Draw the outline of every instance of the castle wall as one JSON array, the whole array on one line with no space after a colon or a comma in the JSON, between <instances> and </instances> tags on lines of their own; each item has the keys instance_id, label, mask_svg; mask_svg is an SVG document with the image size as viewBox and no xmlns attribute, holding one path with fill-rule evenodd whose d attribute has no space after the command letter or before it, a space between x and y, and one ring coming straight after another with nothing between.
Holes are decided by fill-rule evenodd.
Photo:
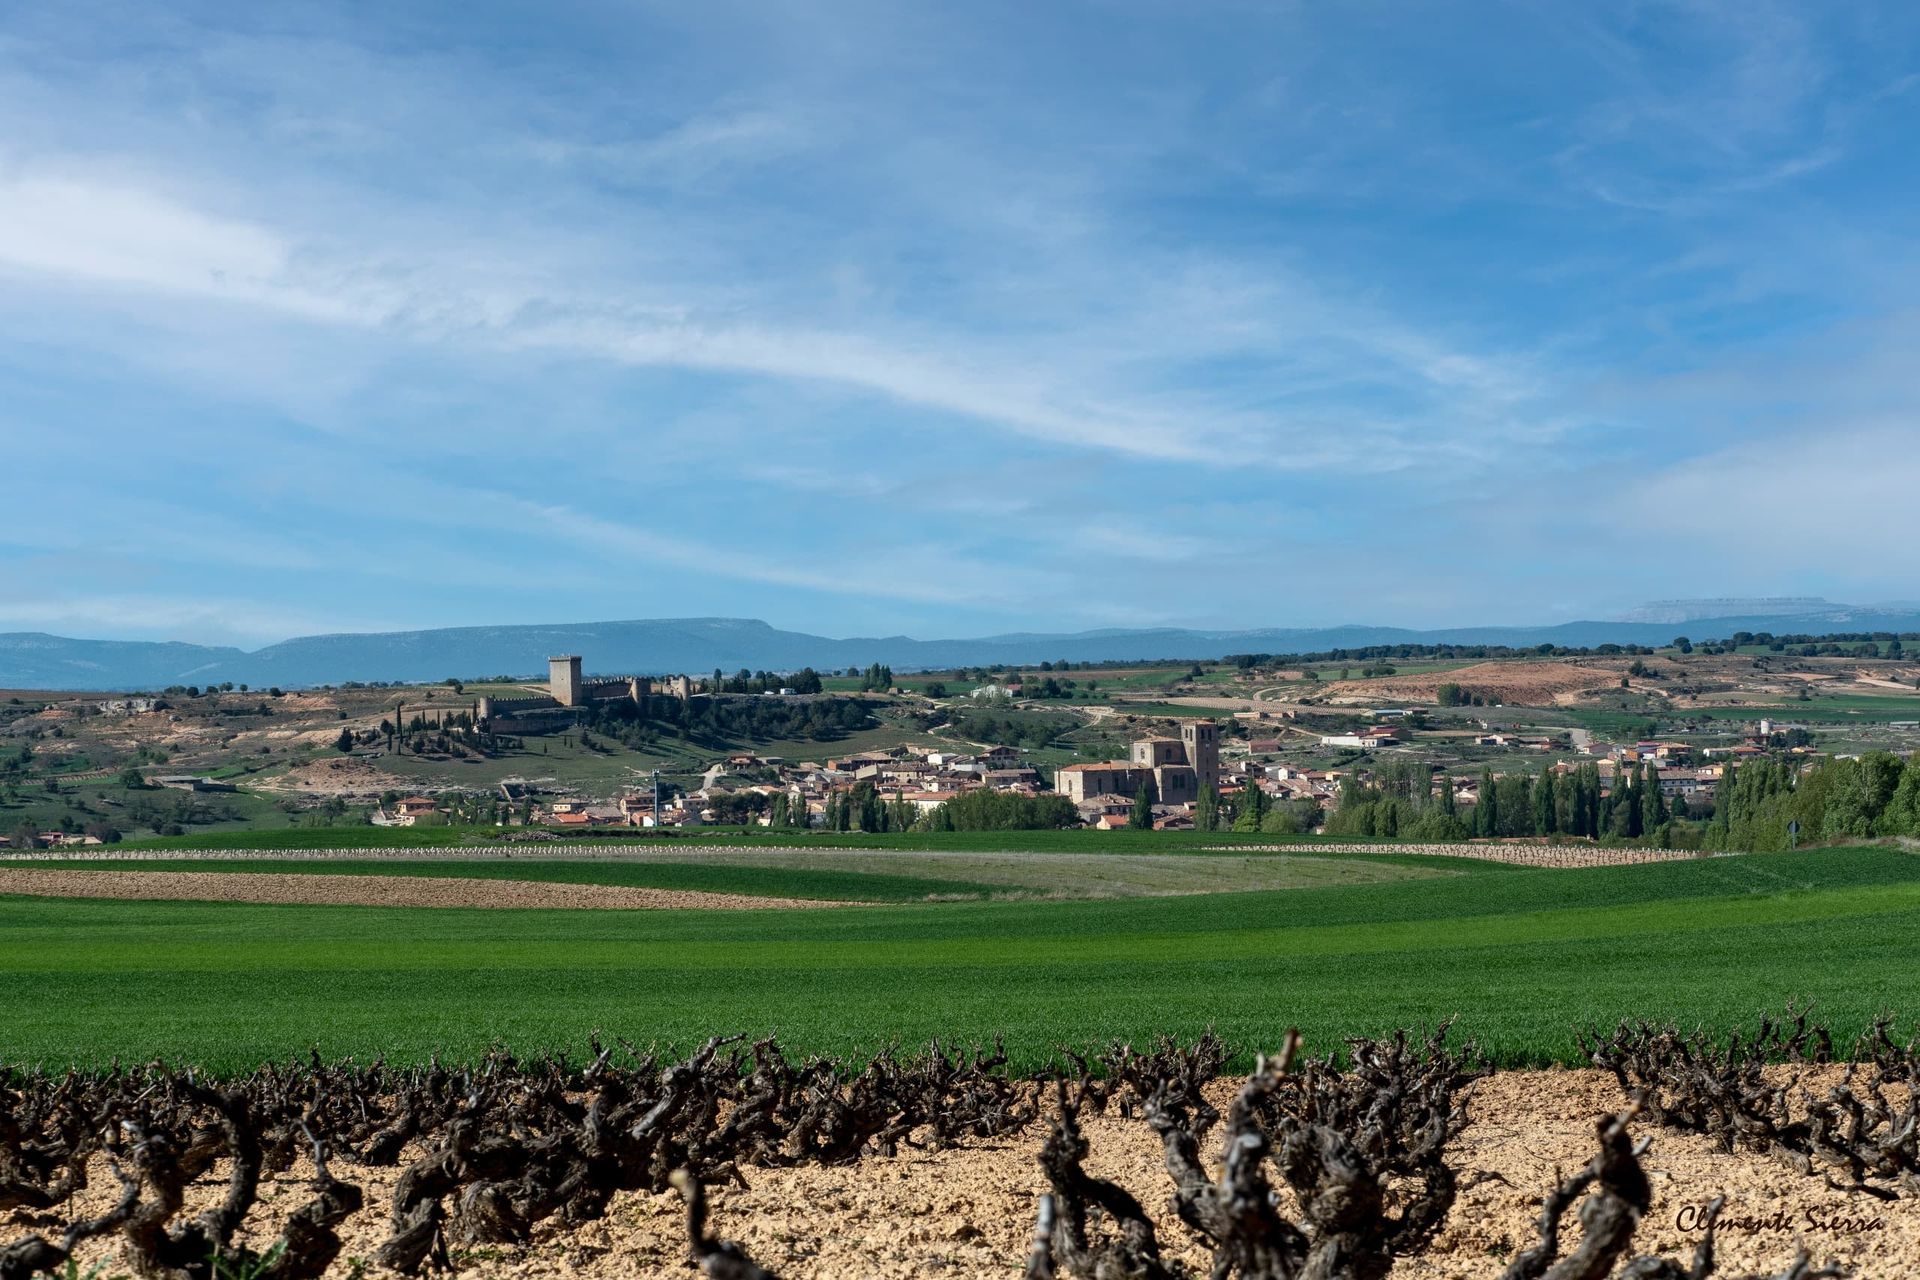
<instances>
[{"instance_id":1,"label":"castle wall","mask_svg":"<svg viewBox=\"0 0 1920 1280\"><path fill-rule=\"evenodd\" d=\"M479 700L477 714L480 719L495 720L501 717L557 708L559 704L550 697L535 697L516 699L504 699L484 697Z\"/></svg>"}]
</instances>

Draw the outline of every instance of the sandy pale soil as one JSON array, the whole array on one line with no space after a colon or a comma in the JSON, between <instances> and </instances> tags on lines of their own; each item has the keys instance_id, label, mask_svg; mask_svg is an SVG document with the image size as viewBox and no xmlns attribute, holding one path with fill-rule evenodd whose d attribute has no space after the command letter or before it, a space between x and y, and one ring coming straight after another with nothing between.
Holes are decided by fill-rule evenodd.
<instances>
[{"instance_id":1,"label":"sandy pale soil","mask_svg":"<svg viewBox=\"0 0 1920 1280\"><path fill-rule=\"evenodd\" d=\"M1501 662L1493 661L1451 670L1419 674L1332 682L1316 692L1334 704L1382 699L1433 702L1440 684L1454 683L1491 701L1527 706L1565 705L1594 690L1617 687L1626 663L1611 666L1553 662Z\"/></svg>"},{"instance_id":2,"label":"sandy pale soil","mask_svg":"<svg viewBox=\"0 0 1920 1280\"><path fill-rule=\"evenodd\" d=\"M703 908L737 910L834 906L847 904L774 897L605 885L442 877L312 874L42 870L0 868L0 894L60 897L238 902L273 904L417 907L615 909L672 909Z\"/></svg>"},{"instance_id":3,"label":"sandy pale soil","mask_svg":"<svg viewBox=\"0 0 1920 1280\"><path fill-rule=\"evenodd\" d=\"M1628 865L1694 859L1703 856L1699 851L1635 848L1614 848L1574 844L1562 845L1493 842L1489 843L1359 843L1316 846L1316 850L1361 853L1455 857L1541 867L1578 868ZM1263 846L1218 846L1216 851L1296 853L1308 846L1278 844Z\"/></svg>"},{"instance_id":4,"label":"sandy pale soil","mask_svg":"<svg viewBox=\"0 0 1920 1280\"><path fill-rule=\"evenodd\" d=\"M1038 1123L1024 1134L959 1150L868 1159L853 1167L749 1170L750 1190L718 1189L713 1196L715 1229L786 1280L927 1276L1013 1280L1019 1276L1043 1179L1035 1160L1045 1129ZM1763 1156L1715 1154L1704 1139L1645 1127L1638 1131L1655 1139L1645 1161L1657 1198L1635 1244L1688 1261L1698 1238L1690 1220L1714 1195L1725 1195L1717 1275L1774 1274L1790 1261L1797 1241L1804 1241L1816 1262L1840 1261L1866 1280L1920 1276L1920 1201L1883 1202L1844 1195ZM1508 1072L1477 1084L1453 1162L1466 1188L1431 1251L1399 1262L1392 1275L1403 1280L1496 1277L1516 1251L1533 1243L1540 1199L1560 1174L1573 1172L1592 1155L1594 1117L1621 1105L1618 1086L1597 1071ZM675 1195L620 1194L605 1219L569 1233L544 1224L528 1248L490 1247L453 1253L461 1275L488 1278L686 1276L682 1209ZM1159 1145L1143 1121L1088 1117L1082 1125L1092 1146L1088 1170L1126 1185L1156 1217L1164 1252L1205 1273L1206 1258L1174 1216ZM369 1259L387 1234L385 1216L397 1170L361 1170L341 1161L335 1172L364 1188L369 1205L342 1232L347 1245L329 1277L358 1276L352 1261ZM0 1214L0 1242L108 1207L117 1185L103 1167L77 1201L55 1215ZM248 1229L290 1212L308 1195L305 1163L268 1185ZM218 1201L223 1169L194 1187L189 1212ZM81 1251L84 1262L112 1262L116 1245L111 1240ZM1578 1221L1569 1213L1564 1245L1577 1244ZM1238 1082L1214 1085L1223 1109Z\"/></svg>"}]
</instances>

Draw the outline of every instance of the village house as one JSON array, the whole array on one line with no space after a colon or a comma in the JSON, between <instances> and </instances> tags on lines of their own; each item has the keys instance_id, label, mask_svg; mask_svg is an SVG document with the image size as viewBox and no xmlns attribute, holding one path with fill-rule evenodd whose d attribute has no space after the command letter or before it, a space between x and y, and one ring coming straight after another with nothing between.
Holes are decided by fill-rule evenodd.
<instances>
[{"instance_id":1,"label":"village house","mask_svg":"<svg viewBox=\"0 0 1920 1280\"><path fill-rule=\"evenodd\" d=\"M1698 769L1676 768L1661 771L1658 776L1662 794L1667 797L1710 798L1714 795L1719 779L1719 769Z\"/></svg>"},{"instance_id":2,"label":"village house","mask_svg":"<svg viewBox=\"0 0 1920 1280\"><path fill-rule=\"evenodd\" d=\"M916 791L902 793L900 798L913 806L919 814L925 815L963 794L956 791Z\"/></svg>"},{"instance_id":3,"label":"village house","mask_svg":"<svg viewBox=\"0 0 1920 1280\"><path fill-rule=\"evenodd\" d=\"M1089 798L1076 804L1075 809L1082 821L1090 825L1097 825L1101 818L1110 815L1127 816L1131 811L1133 798L1117 794L1107 794Z\"/></svg>"},{"instance_id":4,"label":"village house","mask_svg":"<svg viewBox=\"0 0 1920 1280\"><path fill-rule=\"evenodd\" d=\"M421 820L439 812L438 802L429 797L416 795L395 801L390 809L376 809L370 816L370 823L377 826L398 827L413 826Z\"/></svg>"}]
</instances>

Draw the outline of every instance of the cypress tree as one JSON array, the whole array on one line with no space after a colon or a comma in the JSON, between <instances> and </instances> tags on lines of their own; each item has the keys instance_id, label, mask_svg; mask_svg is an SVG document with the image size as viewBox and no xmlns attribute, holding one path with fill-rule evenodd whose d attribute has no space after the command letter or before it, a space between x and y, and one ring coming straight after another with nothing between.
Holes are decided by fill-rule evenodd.
<instances>
[{"instance_id":1,"label":"cypress tree","mask_svg":"<svg viewBox=\"0 0 1920 1280\"><path fill-rule=\"evenodd\" d=\"M1136 794L1130 816L1130 828L1137 830L1151 830L1153 825L1152 806L1148 785L1143 780Z\"/></svg>"},{"instance_id":2,"label":"cypress tree","mask_svg":"<svg viewBox=\"0 0 1920 1280\"><path fill-rule=\"evenodd\" d=\"M1484 768L1481 775L1474 824L1474 835L1492 837L1498 835L1498 805L1494 778L1490 768Z\"/></svg>"},{"instance_id":3,"label":"cypress tree","mask_svg":"<svg viewBox=\"0 0 1920 1280\"><path fill-rule=\"evenodd\" d=\"M1252 784L1243 789L1241 803L1232 825L1232 830L1244 832L1256 832L1260 830L1269 807L1266 795ZM1345 806L1351 794L1357 794L1357 788L1351 790L1343 783L1341 805ZM1355 800L1355 813L1365 806Z\"/></svg>"},{"instance_id":4,"label":"cypress tree","mask_svg":"<svg viewBox=\"0 0 1920 1280\"><path fill-rule=\"evenodd\" d=\"M1217 831L1219 826L1219 813L1218 794L1211 781L1202 785L1195 807L1195 826L1199 831Z\"/></svg>"},{"instance_id":5,"label":"cypress tree","mask_svg":"<svg viewBox=\"0 0 1920 1280\"><path fill-rule=\"evenodd\" d=\"M1623 834L1636 839L1642 834L1640 798L1641 792L1641 767L1637 761L1624 789L1618 789L1615 797L1616 827L1623 826L1617 819L1623 814L1625 819Z\"/></svg>"},{"instance_id":6,"label":"cypress tree","mask_svg":"<svg viewBox=\"0 0 1920 1280\"><path fill-rule=\"evenodd\" d=\"M1551 768L1544 768L1540 777L1533 790L1533 835L1552 835L1557 827L1555 780Z\"/></svg>"},{"instance_id":7,"label":"cypress tree","mask_svg":"<svg viewBox=\"0 0 1920 1280\"><path fill-rule=\"evenodd\" d=\"M1668 813L1661 790L1657 766L1648 765L1640 783L1641 819L1642 834L1650 835L1661 827L1668 817Z\"/></svg>"}]
</instances>

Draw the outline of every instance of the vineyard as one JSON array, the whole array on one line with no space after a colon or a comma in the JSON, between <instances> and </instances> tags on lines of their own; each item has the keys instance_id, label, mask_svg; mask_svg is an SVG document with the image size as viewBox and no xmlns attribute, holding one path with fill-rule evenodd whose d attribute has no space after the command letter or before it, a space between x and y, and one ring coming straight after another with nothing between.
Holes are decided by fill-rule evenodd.
<instances>
[{"instance_id":1,"label":"vineyard","mask_svg":"<svg viewBox=\"0 0 1920 1280\"><path fill-rule=\"evenodd\" d=\"M467 1066L298 1061L221 1082L157 1063L90 1074L15 1072L0 1091L0 1209L12 1232L0 1249L0 1280L54 1273L274 1280L370 1274L703 1274L713 1277L948 1274L1155 1280L1202 1275L1259 1280L1446 1275L1544 1278L1899 1275L1899 1250L1920 1248L1920 1047L1878 1019L1836 1066L1832 1031L1795 1010L1722 1038L1641 1023L1582 1036L1595 1067L1521 1094L1443 1026L1308 1057L1292 1032L1241 1081L1224 1074L1232 1055L1216 1037L1061 1054L1045 1071L1017 1076L1003 1051L943 1047L858 1061L791 1057L772 1039L713 1038L683 1059L595 1037L583 1057L489 1055ZM888 1185L931 1167L939 1170L940 1200L888 1197ZM770 1225L757 1220L754 1187L791 1197L798 1184L814 1190ZM1811 1206L1787 1231L1752 1227L1782 1203ZM1530 1159L1489 1135L1529 1126ZM1569 1163L1549 1169L1537 1157L1557 1142ZM1579 1115L1553 1116L1555 1095Z\"/></svg>"},{"instance_id":2,"label":"vineyard","mask_svg":"<svg viewBox=\"0 0 1920 1280\"><path fill-rule=\"evenodd\" d=\"M59 897L0 896L0 1279L158 1276L204 1280L446 1274L503 1280L537 1276L1042 1277L1510 1278L1907 1275L1920 1251L1920 1047L1881 1010L1910 1008L1920 961L1920 858L1888 846L1586 867L1524 865L1341 848L1279 855L1248 848L1173 856L748 850L688 859L156 860L101 869L9 866ZM960 885L995 892L1068 871L1164 886L1137 897L948 900ZM609 910L591 895L669 892L746 891L729 909ZM1194 893L1164 879L1185 867L1215 878L1292 876L1293 888ZM193 900L212 887L342 895L323 904ZM569 908L477 907L485 893L580 894ZM384 879L387 903L457 891L457 906L355 906ZM1754 1025L1741 1019L1790 995L1818 1001ZM134 875L154 902L97 896Z\"/></svg>"}]
</instances>

